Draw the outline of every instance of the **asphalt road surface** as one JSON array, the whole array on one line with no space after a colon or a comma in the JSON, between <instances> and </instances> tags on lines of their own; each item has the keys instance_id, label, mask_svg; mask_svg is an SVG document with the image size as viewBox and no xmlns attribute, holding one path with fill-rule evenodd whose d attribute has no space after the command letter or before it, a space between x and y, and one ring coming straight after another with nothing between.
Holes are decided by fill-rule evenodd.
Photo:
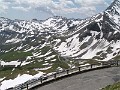
<instances>
[{"instance_id":1,"label":"asphalt road surface","mask_svg":"<svg viewBox=\"0 0 120 90\"><path fill-rule=\"evenodd\" d=\"M120 67L111 67L113 68L109 68L98 70L88 72L76 75L62 79L63 80L56 81L47 85L42 86L35 89L33 90L99 90L107 85L112 84L116 82L120 81Z\"/></svg>"}]
</instances>

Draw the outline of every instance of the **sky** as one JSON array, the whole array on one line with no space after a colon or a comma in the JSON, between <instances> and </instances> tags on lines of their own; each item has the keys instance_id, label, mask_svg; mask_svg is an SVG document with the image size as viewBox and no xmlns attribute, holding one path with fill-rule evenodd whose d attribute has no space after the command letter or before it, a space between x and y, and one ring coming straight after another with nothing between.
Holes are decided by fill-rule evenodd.
<instances>
[{"instance_id":1,"label":"sky","mask_svg":"<svg viewBox=\"0 0 120 90\"><path fill-rule=\"evenodd\" d=\"M3 17L11 19L20 19L29 20L33 19L44 20L50 17L57 16L61 16L69 18L81 18L81 19L89 17L105 10L110 4L114 0L0 0L0 17Z\"/></svg>"}]
</instances>

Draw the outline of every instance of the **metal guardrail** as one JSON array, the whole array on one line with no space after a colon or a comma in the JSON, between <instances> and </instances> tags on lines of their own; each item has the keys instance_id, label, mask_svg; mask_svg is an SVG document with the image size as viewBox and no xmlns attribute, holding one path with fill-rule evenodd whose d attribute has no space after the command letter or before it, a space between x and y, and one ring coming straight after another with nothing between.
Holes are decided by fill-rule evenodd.
<instances>
[{"instance_id":1,"label":"metal guardrail","mask_svg":"<svg viewBox=\"0 0 120 90\"><path fill-rule=\"evenodd\" d=\"M35 87L39 85L41 85L47 82L49 82L53 80L57 80L55 79L60 78L67 76L77 73L82 72L88 70L86 71L90 71L94 69L96 70L97 69L108 67L112 67L119 66L119 61L117 60L115 61L101 62L98 64L94 64L83 66L76 67L74 68L61 71L53 73L54 74L41 76L39 78L33 79L30 80L24 83L23 83L11 88L6 89L9 90L28 90Z\"/></svg>"}]
</instances>

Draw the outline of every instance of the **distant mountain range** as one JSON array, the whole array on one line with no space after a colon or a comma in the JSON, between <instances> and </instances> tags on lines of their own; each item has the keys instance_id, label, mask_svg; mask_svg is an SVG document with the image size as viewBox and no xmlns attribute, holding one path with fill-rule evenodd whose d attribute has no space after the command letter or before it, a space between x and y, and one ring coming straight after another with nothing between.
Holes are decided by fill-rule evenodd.
<instances>
[{"instance_id":1,"label":"distant mountain range","mask_svg":"<svg viewBox=\"0 0 120 90\"><path fill-rule=\"evenodd\" d=\"M47 73L53 72L53 71L65 69L74 67L80 65L87 64L99 61L107 61L113 59L120 59L120 0L116 0L103 12L86 19L69 19L62 17L58 16L52 17L42 21L34 19L30 21L22 20L12 20L2 17L0 19L0 58L1 62L0 77L1 78L5 77L5 79L15 78L18 74L32 74L32 75L36 74L40 71Z\"/></svg>"}]
</instances>

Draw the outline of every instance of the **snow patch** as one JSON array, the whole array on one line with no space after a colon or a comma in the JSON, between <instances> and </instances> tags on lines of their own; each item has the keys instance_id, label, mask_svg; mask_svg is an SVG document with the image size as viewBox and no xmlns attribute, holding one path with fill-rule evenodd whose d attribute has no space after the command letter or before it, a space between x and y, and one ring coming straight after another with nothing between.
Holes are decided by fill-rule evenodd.
<instances>
[{"instance_id":1,"label":"snow patch","mask_svg":"<svg viewBox=\"0 0 120 90\"><path fill-rule=\"evenodd\" d=\"M7 62L1 61L1 65L5 66L8 65L15 65L17 68L18 64L19 66L21 62L15 61Z\"/></svg>"},{"instance_id":2,"label":"snow patch","mask_svg":"<svg viewBox=\"0 0 120 90\"><path fill-rule=\"evenodd\" d=\"M4 43L17 43L23 40L16 38L12 38L14 39L8 40Z\"/></svg>"},{"instance_id":3,"label":"snow patch","mask_svg":"<svg viewBox=\"0 0 120 90\"><path fill-rule=\"evenodd\" d=\"M1 84L3 85L0 86L0 90L4 90L15 86L23 83L34 78L38 78L43 75L43 72L39 72L39 73L33 76L31 75L25 74L21 75L17 75L19 76L14 79L6 80L4 80Z\"/></svg>"}]
</instances>

